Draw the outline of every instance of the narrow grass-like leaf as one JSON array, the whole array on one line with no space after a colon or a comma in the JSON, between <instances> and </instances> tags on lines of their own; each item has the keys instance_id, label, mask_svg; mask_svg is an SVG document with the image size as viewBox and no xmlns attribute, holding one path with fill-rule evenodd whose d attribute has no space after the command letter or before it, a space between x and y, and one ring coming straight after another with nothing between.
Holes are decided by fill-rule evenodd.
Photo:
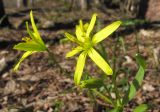
<instances>
[{"instance_id":1,"label":"narrow grass-like leaf","mask_svg":"<svg viewBox=\"0 0 160 112\"><path fill-rule=\"evenodd\" d=\"M122 108L121 107L117 107L113 109L106 112L122 112Z\"/></svg>"},{"instance_id":2,"label":"narrow grass-like leaf","mask_svg":"<svg viewBox=\"0 0 160 112\"><path fill-rule=\"evenodd\" d=\"M123 99L123 104L127 104L135 95L137 90L138 90L142 83L144 77L146 64L144 59L138 54L136 56L137 63L139 64L139 68L138 72L137 72L135 77L131 84L130 85L130 86L126 94Z\"/></svg>"},{"instance_id":3,"label":"narrow grass-like leaf","mask_svg":"<svg viewBox=\"0 0 160 112\"><path fill-rule=\"evenodd\" d=\"M32 51L28 51L24 53L21 58L15 66L14 69L14 71L17 71L21 62L26 58L35 52Z\"/></svg>"},{"instance_id":4,"label":"narrow grass-like leaf","mask_svg":"<svg viewBox=\"0 0 160 112\"><path fill-rule=\"evenodd\" d=\"M113 109L108 111L109 112L119 112L117 108Z\"/></svg>"},{"instance_id":5,"label":"narrow grass-like leaf","mask_svg":"<svg viewBox=\"0 0 160 112\"><path fill-rule=\"evenodd\" d=\"M95 89L91 89L94 93L104 101L107 103L113 104L111 103L113 103L108 97L104 95L100 92Z\"/></svg>"},{"instance_id":6,"label":"narrow grass-like leaf","mask_svg":"<svg viewBox=\"0 0 160 112\"><path fill-rule=\"evenodd\" d=\"M140 105L136 107L133 111L134 112L146 112L148 108L149 108L147 104L140 104Z\"/></svg>"},{"instance_id":7,"label":"narrow grass-like leaf","mask_svg":"<svg viewBox=\"0 0 160 112\"><path fill-rule=\"evenodd\" d=\"M104 59L100 56L98 52L92 48L88 51L89 58L90 57L103 71L108 75L112 75L113 73L112 69L111 68Z\"/></svg>"},{"instance_id":8,"label":"narrow grass-like leaf","mask_svg":"<svg viewBox=\"0 0 160 112\"><path fill-rule=\"evenodd\" d=\"M44 51L47 50L38 44L35 44L31 43L27 42L29 43L20 43L14 46L14 49L26 51Z\"/></svg>"},{"instance_id":9,"label":"narrow grass-like leaf","mask_svg":"<svg viewBox=\"0 0 160 112\"><path fill-rule=\"evenodd\" d=\"M78 85L80 82L83 71L85 63L86 57L86 53L84 52L82 52L79 57L77 61L77 63L74 77L75 84Z\"/></svg>"},{"instance_id":10,"label":"narrow grass-like leaf","mask_svg":"<svg viewBox=\"0 0 160 112\"><path fill-rule=\"evenodd\" d=\"M142 19L129 19L127 20L123 20L122 22L122 26L127 27L131 26L142 25L146 23L147 23L147 21Z\"/></svg>"},{"instance_id":11,"label":"narrow grass-like leaf","mask_svg":"<svg viewBox=\"0 0 160 112\"><path fill-rule=\"evenodd\" d=\"M100 42L106 38L111 34L120 26L121 22L122 21L118 21L114 22L101 30L97 33L94 35L92 40L93 44L96 44Z\"/></svg>"},{"instance_id":12,"label":"narrow grass-like leaf","mask_svg":"<svg viewBox=\"0 0 160 112\"><path fill-rule=\"evenodd\" d=\"M67 59L69 57L71 57L75 55L81 51L83 50L83 48L79 46L75 48L71 51L66 54Z\"/></svg>"},{"instance_id":13,"label":"narrow grass-like leaf","mask_svg":"<svg viewBox=\"0 0 160 112\"><path fill-rule=\"evenodd\" d=\"M96 20L96 18L97 14L95 14L93 15L87 30L86 35L88 38L90 35L90 34L94 27Z\"/></svg>"},{"instance_id":14,"label":"narrow grass-like leaf","mask_svg":"<svg viewBox=\"0 0 160 112\"><path fill-rule=\"evenodd\" d=\"M90 79L81 81L81 85L79 85L83 88L87 88L90 89L99 88L103 86L104 84L102 79L98 78L92 78Z\"/></svg>"}]
</instances>

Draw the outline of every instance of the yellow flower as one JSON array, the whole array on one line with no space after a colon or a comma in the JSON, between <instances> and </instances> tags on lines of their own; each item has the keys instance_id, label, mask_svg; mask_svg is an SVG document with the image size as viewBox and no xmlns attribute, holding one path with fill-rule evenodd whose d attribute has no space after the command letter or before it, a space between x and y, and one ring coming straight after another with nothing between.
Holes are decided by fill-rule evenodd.
<instances>
[{"instance_id":1,"label":"yellow flower","mask_svg":"<svg viewBox=\"0 0 160 112\"><path fill-rule=\"evenodd\" d=\"M79 58L78 58L75 72L74 79L76 85L77 83L77 86L80 82L83 71L83 70L85 63L86 57L89 56L97 65L99 67L108 75L112 75L113 73L112 69L111 68L108 64L100 55L94 48L95 45L100 42L106 38L111 34L120 26L121 22L122 21L118 21L114 22L108 26L104 28L95 34L91 37L91 31L92 31L96 21L96 14L94 14L89 24L87 23L83 25L83 24L82 20L79 21L79 25L76 25L76 29L75 34L76 32L76 37L68 33L65 33L65 35L69 40L78 44L78 46L68 53L67 53L66 57L71 57L77 54L78 53L80 53Z\"/></svg>"},{"instance_id":2,"label":"yellow flower","mask_svg":"<svg viewBox=\"0 0 160 112\"><path fill-rule=\"evenodd\" d=\"M18 43L18 44L14 46L14 49L25 51L26 51L22 56L21 58L15 66L14 69L15 72L17 70L21 62L30 55L36 52L46 51L47 49L47 48L44 43L41 37L35 24L33 14L31 10L30 14L31 22L33 30L33 31L30 30L28 26L28 22L26 22L27 31L30 37L26 37L21 39L25 42Z\"/></svg>"}]
</instances>

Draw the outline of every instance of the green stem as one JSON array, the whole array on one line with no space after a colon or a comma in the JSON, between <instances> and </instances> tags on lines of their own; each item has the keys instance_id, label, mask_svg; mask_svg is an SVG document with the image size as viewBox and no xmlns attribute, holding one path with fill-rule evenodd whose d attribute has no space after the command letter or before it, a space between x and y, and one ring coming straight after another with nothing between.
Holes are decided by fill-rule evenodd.
<instances>
[{"instance_id":1,"label":"green stem","mask_svg":"<svg viewBox=\"0 0 160 112\"><path fill-rule=\"evenodd\" d=\"M116 94L117 106L121 105L120 97L118 87L117 89L116 77L113 81L115 94Z\"/></svg>"},{"instance_id":2,"label":"green stem","mask_svg":"<svg viewBox=\"0 0 160 112\"><path fill-rule=\"evenodd\" d=\"M136 41L137 48L138 52L137 50L138 54L140 52L139 45L138 34L136 30L135 29L136 37L135 35Z\"/></svg>"},{"instance_id":3,"label":"green stem","mask_svg":"<svg viewBox=\"0 0 160 112\"><path fill-rule=\"evenodd\" d=\"M116 80L117 75L116 74L116 61L117 63L116 55L116 51L115 53L117 46L117 39L114 47L114 58L113 65L114 63L113 68L114 72L112 76L112 84L114 85L114 89L116 96L116 101L118 107L121 101L120 100L119 90L118 92L118 90Z\"/></svg>"},{"instance_id":4,"label":"green stem","mask_svg":"<svg viewBox=\"0 0 160 112\"><path fill-rule=\"evenodd\" d=\"M88 94L89 98L90 96L91 101L95 106L96 104L96 100L92 90L89 89Z\"/></svg>"},{"instance_id":5,"label":"green stem","mask_svg":"<svg viewBox=\"0 0 160 112\"><path fill-rule=\"evenodd\" d=\"M102 99L107 103L109 103L113 105L113 102L108 98L104 95L96 90L97 89L92 89L92 91Z\"/></svg>"},{"instance_id":6,"label":"green stem","mask_svg":"<svg viewBox=\"0 0 160 112\"><path fill-rule=\"evenodd\" d=\"M119 39L122 46L122 48L125 56L126 53L126 49L125 44L123 37L120 37Z\"/></svg>"},{"instance_id":7,"label":"green stem","mask_svg":"<svg viewBox=\"0 0 160 112\"><path fill-rule=\"evenodd\" d=\"M50 53L49 49L47 49L48 55L49 53L49 58L51 59L53 66L55 64L60 70L61 72L65 71L63 69L56 60L55 56L51 51Z\"/></svg>"},{"instance_id":8,"label":"green stem","mask_svg":"<svg viewBox=\"0 0 160 112\"><path fill-rule=\"evenodd\" d=\"M105 60L107 63L108 61L108 56L106 51L105 48L101 42L99 45L99 49L98 50L99 52Z\"/></svg>"},{"instance_id":9,"label":"green stem","mask_svg":"<svg viewBox=\"0 0 160 112\"><path fill-rule=\"evenodd\" d=\"M106 90L109 96L110 100L111 100L113 105L115 106L114 99L113 99L109 90L106 86L105 84L104 87Z\"/></svg>"}]
</instances>

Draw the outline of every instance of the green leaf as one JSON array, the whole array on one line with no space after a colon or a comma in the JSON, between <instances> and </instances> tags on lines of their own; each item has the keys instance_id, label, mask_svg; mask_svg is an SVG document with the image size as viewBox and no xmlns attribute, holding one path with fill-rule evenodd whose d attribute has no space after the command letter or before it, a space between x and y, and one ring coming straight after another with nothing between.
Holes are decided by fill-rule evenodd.
<instances>
[{"instance_id":1,"label":"green leaf","mask_svg":"<svg viewBox=\"0 0 160 112\"><path fill-rule=\"evenodd\" d=\"M63 38L59 40L60 45L61 44L64 44L70 41L69 40L68 38Z\"/></svg>"},{"instance_id":2,"label":"green leaf","mask_svg":"<svg viewBox=\"0 0 160 112\"><path fill-rule=\"evenodd\" d=\"M132 111L135 112L146 112L148 108L149 108L147 104L142 104L138 106Z\"/></svg>"},{"instance_id":3,"label":"green leaf","mask_svg":"<svg viewBox=\"0 0 160 112\"><path fill-rule=\"evenodd\" d=\"M89 58L90 57L103 71L108 75L112 75L113 73L112 69L111 68L107 63L99 54L100 53L96 53L98 52L92 48L88 51Z\"/></svg>"},{"instance_id":4,"label":"green leaf","mask_svg":"<svg viewBox=\"0 0 160 112\"><path fill-rule=\"evenodd\" d=\"M126 104L135 96L136 92L140 87L142 83L144 77L146 64L144 59L138 54L136 56L137 63L139 64L139 68L138 72L137 72L135 77L131 84L130 85L130 86L126 94L123 99L123 104Z\"/></svg>"},{"instance_id":5,"label":"green leaf","mask_svg":"<svg viewBox=\"0 0 160 112\"><path fill-rule=\"evenodd\" d=\"M129 19L127 20L123 20L122 22L122 26L126 27L130 26L143 25L141 24L147 23L147 21L142 19Z\"/></svg>"},{"instance_id":6,"label":"green leaf","mask_svg":"<svg viewBox=\"0 0 160 112\"><path fill-rule=\"evenodd\" d=\"M117 107L113 109L108 111L109 112L123 112L122 108L121 107Z\"/></svg>"},{"instance_id":7,"label":"green leaf","mask_svg":"<svg viewBox=\"0 0 160 112\"><path fill-rule=\"evenodd\" d=\"M20 43L14 46L14 49L26 51L40 51L38 52L43 51L47 50L38 44L34 43L28 43L30 42L24 43L25 42L21 43Z\"/></svg>"},{"instance_id":8,"label":"green leaf","mask_svg":"<svg viewBox=\"0 0 160 112\"><path fill-rule=\"evenodd\" d=\"M109 110L109 112L118 112L118 109L116 107L115 109Z\"/></svg>"},{"instance_id":9,"label":"green leaf","mask_svg":"<svg viewBox=\"0 0 160 112\"><path fill-rule=\"evenodd\" d=\"M107 103L113 104L113 103L110 99L110 98L104 95L100 92L95 89L91 89L94 93L104 101Z\"/></svg>"},{"instance_id":10,"label":"green leaf","mask_svg":"<svg viewBox=\"0 0 160 112\"><path fill-rule=\"evenodd\" d=\"M95 14L93 15L87 30L86 35L88 38L90 34L94 27L96 20L96 18L97 14Z\"/></svg>"},{"instance_id":11,"label":"green leaf","mask_svg":"<svg viewBox=\"0 0 160 112\"><path fill-rule=\"evenodd\" d=\"M81 85L79 85L83 88L90 88L88 89L98 88L102 87L104 84L102 79L98 78L92 78L90 79L81 81Z\"/></svg>"},{"instance_id":12,"label":"green leaf","mask_svg":"<svg viewBox=\"0 0 160 112\"><path fill-rule=\"evenodd\" d=\"M24 53L21 58L15 66L14 69L14 71L17 71L21 62L26 58L35 52L32 51L28 51Z\"/></svg>"},{"instance_id":13,"label":"green leaf","mask_svg":"<svg viewBox=\"0 0 160 112\"><path fill-rule=\"evenodd\" d=\"M115 22L114 22L108 26L104 28L98 32L94 35L92 40L93 44L96 44L100 42L106 38L111 34L120 26L121 22L122 21L117 21Z\"/></svg>"},{"instance_id":14,"label":"green leaf","mask_svg":"<svg viewBox=\"0 0 160 112\"><path fill-rule=\"evenodd\" d=\"M84 52L82 52L79 57L77 63L74 77L75 84L78 85L80 82L83 71L85 63L86 55L86 53Z\"/></svg>"},{"instance_id":15,"label":"green leaf","mask_svg":"<svg viewBox=\"0 0 160 112\"><path fill-rule=\"evenodd\" d=\"M81 51L83 50L83 48L79 46L75 48L71 51L66 54L67 59L69 57L71 57L75 55Z\"/></svg>"},{"instance_id":16,"label":"green leaf","mask_svg":"<svg viewBox=\"0 0 160 112\"><path fill-rule=\"evenodd\" d=\"M36 40L38 40L43 46L44 44L44 43L40 36L40 35L36 26L35 23L32 11L30 11L30 15L32 27L35 34L34 37L35 35Z\"/></svg>"}]
</instances>

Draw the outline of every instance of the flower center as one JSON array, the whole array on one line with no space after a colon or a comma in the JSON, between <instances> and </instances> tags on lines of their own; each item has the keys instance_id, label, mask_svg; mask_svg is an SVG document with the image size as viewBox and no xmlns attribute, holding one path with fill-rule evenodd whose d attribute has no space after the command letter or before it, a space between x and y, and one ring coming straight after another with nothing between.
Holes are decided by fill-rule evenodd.
<instances>
[{"instance_id":1,"label":"flower center","mask_svg":"<svg viewBox=\"0 0 160 112\"><path fill-rule=\"evenodd\" d=\"M90 38L86 37L88 38L85 38L85 40L83 44L83 46L84 50L88 50L93 46L91 41Z\"/></svg>"}]
</instances>

